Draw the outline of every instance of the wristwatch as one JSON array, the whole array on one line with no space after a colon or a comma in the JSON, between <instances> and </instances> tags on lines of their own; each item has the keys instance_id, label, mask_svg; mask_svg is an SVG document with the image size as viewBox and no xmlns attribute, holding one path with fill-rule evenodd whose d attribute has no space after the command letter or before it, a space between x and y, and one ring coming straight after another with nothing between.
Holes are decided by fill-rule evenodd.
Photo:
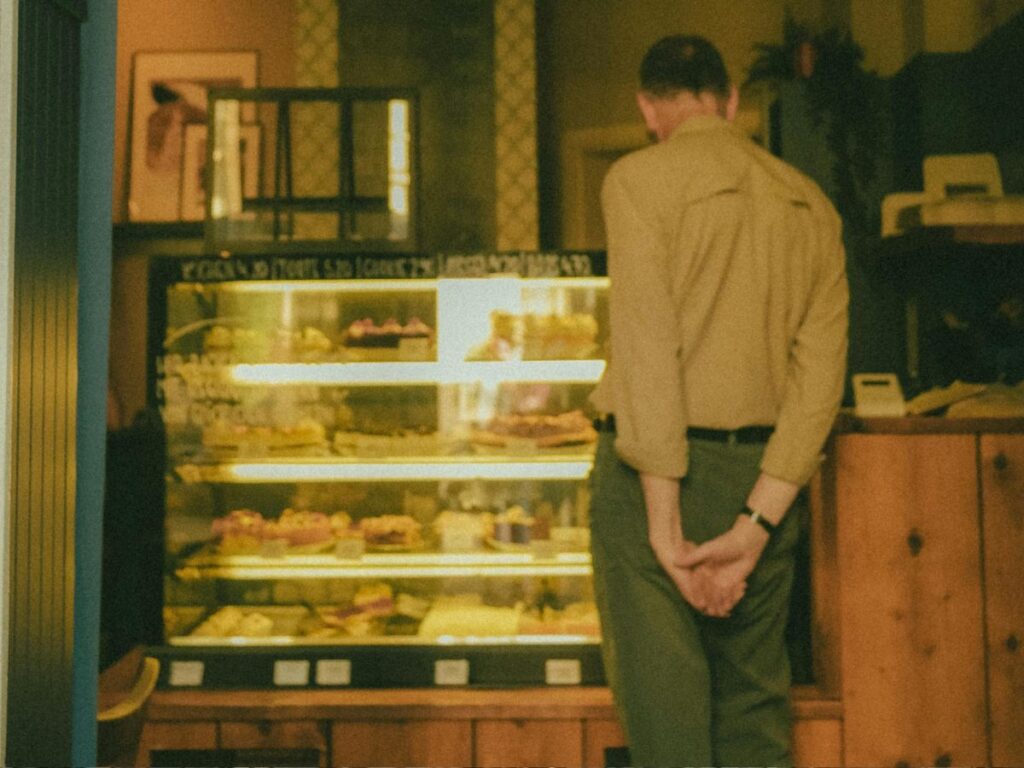
<instances>
[{"instance_id":1,"label":"wristwatch","mask_svg":"<svg viewBox=\"0 0 1024 768\"><path fill-rule=\"evenodd\" d=\"M757 524L771 536L777 529L777 525L772 523L765 518L760 512L753 510L748 506L744 505L739 514L741 514L749 516L753 522Z\"/></svg>"}]
</instances>

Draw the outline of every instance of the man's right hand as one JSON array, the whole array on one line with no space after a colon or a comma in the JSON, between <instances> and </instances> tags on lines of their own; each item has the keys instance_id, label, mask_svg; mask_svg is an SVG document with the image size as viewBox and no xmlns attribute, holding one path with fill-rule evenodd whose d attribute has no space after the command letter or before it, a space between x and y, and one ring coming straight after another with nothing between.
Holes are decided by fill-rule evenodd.
<instances>
[{"instance_id":1,"label":"man's right hand","mask_svg":"<svg viewBox=\"0 0 1024 768\"><path fill-rule=\"evenodd\" d=\"M728 617L732 609L744 595L746 587L745 581L736 584L726 590L721 588L708 567L700 566L691 568L678 565L676 561L698 547L692 542L684 539L674 546L660 546L655 548L656 559L670 577L685 600L696 610L711 617L720 618Z\"/></svg>"}]
</instances>

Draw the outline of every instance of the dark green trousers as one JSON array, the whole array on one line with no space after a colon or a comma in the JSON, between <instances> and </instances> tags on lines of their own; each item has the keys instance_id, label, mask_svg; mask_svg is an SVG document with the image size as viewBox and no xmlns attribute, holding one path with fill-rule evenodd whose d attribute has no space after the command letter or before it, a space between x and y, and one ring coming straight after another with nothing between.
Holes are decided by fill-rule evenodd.
<instances>
[{"instance_id":1,"label":"dark green trousers","mask_svg":"<svg viewBox=\"0 0 1024 768\"><path fill-rule=\"evenodd\" d=\"M799 536L799 513L791 509L771 539L749 580L746 593L729 618L712 620L688 605L657 561L649 544L645 507L638 472L619 460L613 449L614 433L601 433L591 480L592 496L591 526L596 598L602 622L604 664L635 766L788 765L791 722L789 703L790 671L784 636L794 569L794 549ZM763 445L738 445L690 440L689 475L681 482L681 510L686 538L701 543L730 529L758 474Z\"/></svg>"}]
</instances>

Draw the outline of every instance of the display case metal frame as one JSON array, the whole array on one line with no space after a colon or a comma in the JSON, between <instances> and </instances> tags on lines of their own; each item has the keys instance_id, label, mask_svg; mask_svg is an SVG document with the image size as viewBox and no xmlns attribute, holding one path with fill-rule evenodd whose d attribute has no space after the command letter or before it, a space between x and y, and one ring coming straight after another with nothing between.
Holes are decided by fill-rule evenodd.
<instances>
[{"instance_id":1,"label":"display case metal frame","mask_svg":"<svg viewBox=\"0 0 1024 768\"><path fill-rule=\"evenodd\" d=\"M242 197L242 211L248 213L271 213L270 236L253 237L227 219L212 215L213 194L207 194L204 230L204 250L209 253L231 252L284 254L331 250L344 251L411 252L417 248L418 187L419 183L418 134L418 96L415 90L404 88L212 88L208 94L208 133L205 181L207 191L214 189L216 169L214 159L217 106L220 102L233 101L273 106L275 118L272 165L273 179L270 188L255 197ZM356 214L366 212L387 213L388 197L358 195L356 188L356 144L353 115L357 103L399 100L408 102L408 232L404 238L366 238L346 236L346 224ZM338 108L338 195L296 195L293 159L294 147L291 114L292 105L317 103L334 106ZM297 239L287 236L295 216L304 213L336 214L337 222L336 238Z\"/></svg>"}]
</instances>

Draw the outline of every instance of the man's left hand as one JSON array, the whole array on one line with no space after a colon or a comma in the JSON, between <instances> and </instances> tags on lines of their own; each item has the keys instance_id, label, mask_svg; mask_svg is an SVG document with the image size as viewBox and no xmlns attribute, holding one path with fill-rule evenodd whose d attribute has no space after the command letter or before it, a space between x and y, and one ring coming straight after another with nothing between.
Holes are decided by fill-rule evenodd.
<instances>
[{"instance_id":1,"label":"man's left hand","mask_svg":"<svg viewBox=\"0 0 1024 768\"><path fill-rule=\"evenodd\" d=\"M740 585L747 581L768 541L768 534L762 528L745 516L741 516L729 531L694 548L678 554L675 559L675 564L683 568L696 568L701 565L706 571L715 591L722 595L735 594Z\"/></svg>"}]
</instances>

